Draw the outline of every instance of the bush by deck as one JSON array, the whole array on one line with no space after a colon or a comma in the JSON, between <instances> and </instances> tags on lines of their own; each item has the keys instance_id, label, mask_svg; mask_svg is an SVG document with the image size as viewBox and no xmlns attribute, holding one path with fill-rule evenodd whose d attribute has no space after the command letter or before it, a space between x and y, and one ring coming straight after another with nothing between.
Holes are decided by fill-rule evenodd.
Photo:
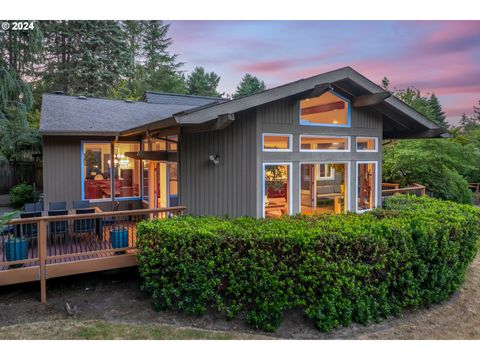
<instances>
[{"instance_id":1,"label":"bush by deck","mask_svg":"<svg viewBox=\"0 0 480 360\"><path fill-rule=\"evenodd\" d=\"M160 309L173 309L192 314L203 314L209 307L224 312L229 319L241 313L252 327L273 331L279 326L286 310L300 308L319 330L325 332L354 322L365 324L399 313L402 309L427 306L446 299L462 284L468 265L475 256L480 235L480 211L474 207L424 197L420 198L399 196L388 199L385 208L359 215L353 214L310 217L291 217L269 220L261 220L249 218L225 219L210 217L183 217L141 223L138 227L139 269L144 280L143 288L152 294L154 306Z\"/></svg>"}]
</instances>

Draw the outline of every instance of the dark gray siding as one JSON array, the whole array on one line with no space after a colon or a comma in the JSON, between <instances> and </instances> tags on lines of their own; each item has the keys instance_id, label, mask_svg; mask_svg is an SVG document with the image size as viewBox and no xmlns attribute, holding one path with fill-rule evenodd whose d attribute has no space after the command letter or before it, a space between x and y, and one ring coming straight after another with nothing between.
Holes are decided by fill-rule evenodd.
<instances>
[{"instance_id":1,"label":"dark gray siding","mask_svg":"<svg viewBox=\"0 0 480 360\"><path fill-rule=\"evenodd\" d=\"M257 163L256 158L256 150L259 146L256 142L256 130L255 111L237 113L235 122L226 129L217 131L193 134L182 134L180 140L179 164L180 196L181 204L187 206L188 213L198 215L205 215L256 216L256 191L255 184ZM220 158L220 164L216 166L209 161L209 155L218 154Z\"/></svg>"},{"instance_id":2,"label":"dark gray siding","mask_svg":"<svg viewBox=\"0 0 480 360\"><path fill-rule=\"evenodd\" d=\"M69 205L75 200L81 199L81 175L80 138L74 137L52 136L43 136L43 174L45 203L57 201L66 201Z\"/></svg>"},{"instance_id":3,"label":"dark gray siding","mask_svg":"<svg viewBox=\"0 0 480 360\"><path fill-rule=\"evenodd\" d=\"M257 202L257 217L262 216L263 163L278 162L292 163L292 209L293 213L298 213L300 209L299 198L299 171L300 163L305 162L323 161L328 162L346 162L350 168L350 210L354 212L356 204L355 192L356 182L356 161L378 161L377 181L378 185L377 191L378 203L381 199L382 134L383 126L381 114L372 109L362 108L352 108L351 117L351 127L304 126L299 124L299 101L284 99L260 106L257 110L257 141L258 145L257 150L257 171L258 175L256 180L257 192L256 204ZM308 153L299 151L299 138L301 134L308 135L351 136L351 152L340 152ZM293 134L293 152L262 152L261 147L263 133ZM379 152L356 152L356 136L369 136L378 138Z\"/></svg>"},{"instance_id":4,"label":"dark gray siding","mask_svg":"<svg viewBox=\"0 0 480 360\"><path fill-rule=\"evenodd\" d=\"M48 202L62 201L66 201L68 209L72 207L73 201L81 199L81 156L80 152L82 140L112 140L97 137L93 138L87 138L71 136L43 136L43 161L44 201L48 210ZM141 201L137 200L130 201L120 201L119 210L126 210L140 208L142 207ZM95 206L99 207L104 211L108 211L112 210L112 205L110 201L105 202L95 202Z\"/></svg>"}]
</instances>

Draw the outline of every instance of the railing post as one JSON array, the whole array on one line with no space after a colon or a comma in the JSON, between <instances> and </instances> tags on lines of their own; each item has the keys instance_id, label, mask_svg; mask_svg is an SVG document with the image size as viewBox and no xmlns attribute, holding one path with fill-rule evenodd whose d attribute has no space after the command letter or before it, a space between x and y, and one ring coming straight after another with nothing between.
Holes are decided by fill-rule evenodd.
<instances>
[{"instance_id":1,"label":"railing post","mask_svg":"<svg viewBox=\"0 0 480 360\"><path fill-rule=\"evenodd\" d=\"M47 222L44 220L39 220L38 225L38 244L40 275L41 301L44 305L46 302L46 267L47 245Z\"/></svg>"}]
</instances>

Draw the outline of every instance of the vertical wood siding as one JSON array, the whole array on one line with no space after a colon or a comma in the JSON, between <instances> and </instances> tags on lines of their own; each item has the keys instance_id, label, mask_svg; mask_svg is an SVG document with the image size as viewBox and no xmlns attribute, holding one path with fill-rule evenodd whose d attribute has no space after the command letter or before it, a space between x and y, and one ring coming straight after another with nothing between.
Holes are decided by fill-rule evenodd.
<instances>
[{"instance_id":1,"label":"vertical wood siding","mask_svg":"<svg viewBox=\"0 0 480 360\"><path fill-rule=\"evenodd\" d=\"M67 201L67 204L71 204L75 200L81 200L81 176L80 171L81 167L80 160L80 138L76 137L54 136L45 136L43 139L43 174L45 203L56 201Z\"/></svg>"},{"instance_id":2,"label":"vertical wood siding","mask_svg":"<svg viewBox=\"0 0 480 360\"><path fill-rule=\"evenodd\" d=\"M256 151L257 147L255 125L255 112L236 113L236 119L232 125L223 130L193 134L182 134L180 140L179 162L180 174L180 204L187 206L188 213L196 215L205 215L256 216ZM220 155L219 164L216 166L209 161L209 155Z\"/></svg>"}]
</instances>

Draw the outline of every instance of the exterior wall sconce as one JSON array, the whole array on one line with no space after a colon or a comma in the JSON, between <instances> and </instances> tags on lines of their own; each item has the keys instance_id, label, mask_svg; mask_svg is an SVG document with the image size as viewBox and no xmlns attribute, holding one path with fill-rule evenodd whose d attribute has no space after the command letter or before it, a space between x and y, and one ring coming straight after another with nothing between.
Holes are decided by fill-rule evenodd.
<instances>
[{"instance_id":1,"label":"exterior wall sconce","mask_svg":"<svg viewBox=\"0 0 480 360\"><path fill-rule=\"evenodd\" d=\"M209 161L215 165L215 166L219 165L219 158L220 158L218 154L213 154L215 155L209 155Z\"/></svg>"}]
</instances>

